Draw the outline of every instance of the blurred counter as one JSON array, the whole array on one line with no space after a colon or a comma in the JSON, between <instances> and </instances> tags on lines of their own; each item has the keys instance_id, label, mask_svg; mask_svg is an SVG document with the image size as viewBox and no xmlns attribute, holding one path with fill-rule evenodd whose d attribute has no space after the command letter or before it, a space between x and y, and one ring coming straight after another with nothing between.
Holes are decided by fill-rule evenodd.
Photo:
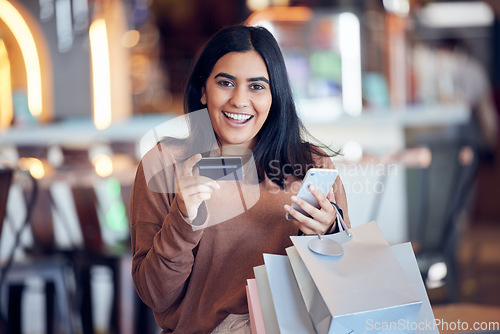
<instances>
[{"instance_id":1,"label":"blurred counter","mask_svg":"<svg viewBox=\"0 0 500 334\"><path fill-rule=\"evenodd\" d=\"M458 135L456 131L457 127L467 123L470 118L470 110L466 105L459 104L455 105L443 105L413 106L400 109L365 109L360 117L340 116L333 120L323 121L317 118L305 118L305 126L315 138L334 149L340 149L346 142L353 141L358 142L365 151L377 154L384 154L390 151L400 150L406 146L405 132L411 129L422 130L432 129L439 133L442 138L453 138ZM308 111L303 114L308 114L313 111Z\"/></svg>"},{"instance_id":2,"label":"blurred counter","mask_svg":"<svg viewBox=\"0 0 500 334\"><path fill-rule=\"evenodd\" d=\"M313 111L304 110L303 115L305 125L312 135L326 144L332 145L338 148L347 141L356 140L364 147L377 151L394 148L398 149L404 147L404 139L402 131L407 128L422 127L432 127L447 128L466 123L471 115L469 109L463 105L428 106L408 107L402 109L367 109L358 117L344 116L333 113L325 120L317 117L312 117ZM103 130L96 129L90 118L74 118L59 122L42 125L32 125L28 124L11 128L0 133L0 145L69 145L74 144L81 145L104 142L121 141L138 141L151 129L178 116L174 113L136 115L127 120L113 123L110 127Z\"/></svg>"},{"instance_id":3,"label":"blurred counter","mask_svg":"<svg viewBox=\"0 0 500 334\"><path fill-rule=\"evenodd\" d=\"M27 124L22 126L14 127L0 133L0 141L1 145L9 144L12 145L70 145L74 144L78 146L104 142L120 141L139 141L142 136L157 125L174 118L174 114L149 114L147 115L136 115L127 120L115 123L103 130L97 130L90 118L72 118L64 121L41 125L33 125Z\"/></svg>"}]
</instances>

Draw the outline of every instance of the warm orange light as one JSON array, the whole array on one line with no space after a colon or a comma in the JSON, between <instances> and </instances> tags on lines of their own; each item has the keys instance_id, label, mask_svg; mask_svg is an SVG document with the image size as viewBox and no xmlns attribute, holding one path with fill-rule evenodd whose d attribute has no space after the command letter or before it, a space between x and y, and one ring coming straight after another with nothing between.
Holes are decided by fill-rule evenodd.
<instances>
[{"instance_id":1,"label":"warm orange light","mask_svg":"<svg viewBox=\"0 0 500 334\"><path fill-rule=\"evenodd\" d=\"M140 35L139 31L135 30L129 30L123 34L121 42L122 46L127 48L131 48L137 45L140 39Z\"/></svg>"},{"instance_id":2,"label":"warm orange light","mask_svg":"<svg viewBox=\"0 0 500 334\"><path fill-rule=\"evenodd\" d=\"M268 0L247 0L246 3L248 9L252 11L257 11L262 10L270 6L270 1Z\"/></svg>"},{"instance_id":3,"label":"warm orange light","mask_svg":"<svg viewBox=\"0 0 500 334\"><path fill-rule=\"evenodd\" d=\"M300 22L307 21L311 20L313 16L313 12L310 8L306 7L270 7L264 10L255 12L246 20L248 25L255 25L263 21L269 21L273 22L280 21L296 21Z\"/></svg>"},{"instance_id":4,"label":"warm orange light","mask_svg":"<svg viewBox=\"0 0 500 334\"><path fill-rule=\"evenodd\" d=\"M11 75L10 62L8 56L7 50L4 43L2 39L0 39L0 130L4 129L10 126L13 118L12 90L11 79Z\"/></svg>"},{"instance_id":5,"label":"warm orange light","mask_svg":"<svg viewBox=\"0 0 500 334\"><path fill-rule=\"evenodd\" d=\"M93 93L94 123L97 129L106 129L111 123L112 112L111 109L111 92L110 69L109 48L107 34L106 24L104 19L96 19L90 27L89 31L92 65Z\"/></svg>"},{"instance_id":6,"label":"warm orange light","mask_svg":"<svg viewBox=\"0 0 500 334\"><path fill-rule=\"evenodd\" d=\"M93 162L96 174L100 176L101 177L106 177L112 174L113 170L113 166L112 161L110 157L104 154L99 154L94 157Z\"/></svg>"},{"instance_id":7,"label":"warm orange light","mask_svg":"<svg viewBox=\"0 0 500 334\"><path fill-rule=\"evenodd\" d=\"M27 84L28 106L30 111L34 117L40 116L42 112L42 86L40 62L38 52L34 38L26 22L23 17L15 7L9 2L5 0L0 0L0 18L9 28L19 44L26 68L27 78Z\"/></svg>"},{"instance_id":8,"label":"warm orange light","mask_svg":"<svg viewBox=\"0 0 500 334\"><path fill-rule=\"evenodd\" d=\"M39 159L33 158L22 158L20 159L19 160L19 167L20 169L29 171L32 176L36 179L42 179L45 175L46 173L44 165Z\"/></svg>"}]
</instances>

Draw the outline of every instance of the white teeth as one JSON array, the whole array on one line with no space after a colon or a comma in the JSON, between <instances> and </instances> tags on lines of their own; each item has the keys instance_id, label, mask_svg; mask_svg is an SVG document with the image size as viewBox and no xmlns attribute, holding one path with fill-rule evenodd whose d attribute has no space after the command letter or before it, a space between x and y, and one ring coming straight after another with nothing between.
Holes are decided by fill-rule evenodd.
<instances>
[{"instance_id":1,"label":"white teeth","mask_svg":"<svg viewBox=\"0 0 500 334\"><path fill-rule=\"evenodd\" d=\"M237 114L226 112L223 113L228 117L232 119L243 121L245 121L251 118L252 117L251 115Z\"/></svg>"}]
</instances>

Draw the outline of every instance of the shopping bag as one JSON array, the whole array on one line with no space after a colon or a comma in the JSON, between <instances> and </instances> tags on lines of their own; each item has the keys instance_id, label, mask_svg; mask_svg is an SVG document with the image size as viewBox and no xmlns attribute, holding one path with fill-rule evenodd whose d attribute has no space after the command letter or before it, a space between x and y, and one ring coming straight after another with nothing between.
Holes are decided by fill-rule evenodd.
<instances>
[{"instance_id":1,"label":"shopping bag","mask_svg":"<svg viewBox=\"0 0 500 334\"><path fill-rule=\"evenodd\" d=\"M298 285L308 311L317 333L345 334L366 333L414 333L413 329L403 325L416 323L422 304L422 300L374 221L351 229L352 237L346 237L346 231L322 238L331 238L341 243L344 249L343 256L325 256L312 252L308 247L308 242L318 236L292 236L291 238L297 252L314 284L306 284L311 290L304 294L304 287L307 277L302 269L302 277L298 275L295 269L294 274L300 279ZM296 265L296 258L290 262L292 267ZM371 323L373 328L369 328Z\"/></svg>"},{"instance_id":2,"label":"shopping bag","mask_svg":"<svg viewBox=\"0 0 500 334\"><path fill-rule=\"evenodd\" d=\"M258 290L257 286L256 279L247 279L247 283L246 290L250 321L251 329L252 334L266 334L266 332L260 299L258 294Z\"/></svg>"},{"instance_id":3,"label":"shopping bag","mask_svg":"<svg viewBox=\"0 0 500 334\"><path fill-rule=\"evenodd\" d=\"M314 334L315 330L304 303L289 261L288 257L283 255L268 254L264 254L264 261L272 299L277 320L279 331L282 334L295 334L299 333L308 334Z\"/></svg>"},{"instance_id":4,"label":"shopping bag","mask_svg":"<svg viewBox=\"0 0 500 334\"><path fill-rule=\"evenodd\" d=\"M304 303L313 323L316 333L327 333L330 326L331 318L328 308L306 267L299 254L295 246L291 246L286 249L287 254L300 292L303 298Z\"/></svg>"},{"instance_id":5,"label":"shopping bag","mask_svg":"<svg viewBox=\"0 0 500 334\"><path fill-rule=\"evenodd\" d=\"M303 301L287 256L270 254L264 254L264 265L258 267L254 267L255 280L261 305L260 309L263 319L264 328L255 326L255 332L252 328L252 334L259 334L263 333L272 334L295 334L299 333L308 334L315 334L315 330ZM252 324L252 315L256 309L255 305L250 306L257 299L251 295L248 299L249 307L253 307L250 312L251 326ZM252 282L248 279L249 287Z\"/></svg>"},{"instance_id":6,"label":"shopping bag","mask_svg":"<svg viewBox=\"0 0 500 334\"><path fill-rule=\"evenodd\" d=\"M439 334L433 313L430 303L411 244L410 242L406 243L390 246L391 250L398 260L402 267L422 301L422 305L416 323L408 323L404 322L397 325L399 327L414 329L414 334ZM317 333L327 333L329 324L327 321L321 322L321 321L328 318L328 309L313 281L304 263L296 250L295 246L290 246L286 251L307 309L315 326ZM373 330L382 330L383 323L372 323L368 322L366 328L368 331Z\"/></svg>"},{"instance_id":7,"label":"shopping bag","mask_svg":"<svg viewBox=\"0 0 500 334\"><path fill-rule=\"evenodd\" d=\"M405 327L413 329L415 334L439 334L439 333L435 319L427 293L413 249L410 242L401 244L391 245L391 250L397 259L417 292L422 301L422 305L417 319L415 323L410 323L404 324Z\"/></svg>"},{"instance_id":8,"label":"shopping bag","mask_svg":"<svg viewBox=\"0 0 500 334\"><path fill-rule=\"evenodd\" d=\"M263 315L263 319L266 331L266 334L280 334L275 308L271 294L271 290L269 282L267 275L267 271L265 265L261 265L254 268L254 273L259 297L261 304L261 310Z\"/></svg>"}]
</instances>

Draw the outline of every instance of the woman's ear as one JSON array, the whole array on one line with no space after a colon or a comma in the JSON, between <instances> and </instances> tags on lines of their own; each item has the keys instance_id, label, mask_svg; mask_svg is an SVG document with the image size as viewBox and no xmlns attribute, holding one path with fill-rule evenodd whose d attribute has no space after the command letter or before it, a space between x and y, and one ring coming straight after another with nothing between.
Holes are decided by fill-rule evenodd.
<instances>
[{"instance_id":1,"label":"woman's ear","mask_svg":"<svg viewBox=\"0 0 500 334\"><path fill-rule=\"evenodd\" d=\"M208 104L207 103L206 92L205 87L202 87L202 95L200 99L200 102L204 105Z\"/></svg>"}]
</instances>

